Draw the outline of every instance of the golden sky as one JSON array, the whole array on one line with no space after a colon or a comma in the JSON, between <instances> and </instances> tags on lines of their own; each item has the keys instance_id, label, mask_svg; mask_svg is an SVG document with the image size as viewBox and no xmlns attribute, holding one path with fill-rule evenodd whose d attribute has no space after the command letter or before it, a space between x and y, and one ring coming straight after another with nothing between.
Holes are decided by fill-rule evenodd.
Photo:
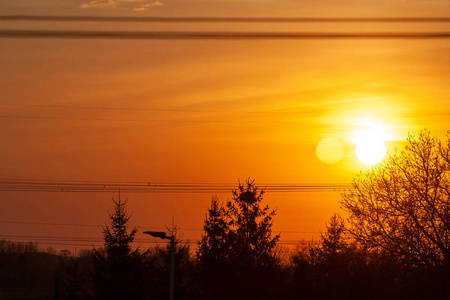
<instances>
[{"instance_id":1,"label":"golden sky","mask_svg":"<svg viewBox=\"0 0 450 300\"><path fill-rule=\"evenodd\" d=\"M450 94L450 41L445 39L421 40L372 39L314 40L161 40L4 39L0 40L0 141L0 178L55 180L236 183L250 177L261 183L349 183L357 173L368 168L355 155L355 134L372 126L380 128L388 151L401 146L409 132L414 133L425 127L442 137L449 130ZM55 0L17 0L0 2L1 14L121 16L320 17L446 17L450 4L447 0L435 1L373 1L223 0L174 1L102 0L93 1ZM29 193L1 192L0 221L9 221L1 226L0 235L100 236L100 229L91 227L29 225L12 222L87 224L105 224L115 194ZM449 24L371 24L351 23L237 24L85 23L16 21L0 23L0 29L127 30L256 31L388 31L448 31ZM200 231L182 229L200 229L212 194L124 194L129 200L129 211L134 211L132 223L144 227L163 227L172 225L172 216L186 238L198 239ZM267 204L276 209L275 230L308 232L304 234L282 234L282 240L307 239L317 235L332 214L339 211L339 192L266 194ZM316 146L324 138L334 138L343 145L343 158L335 164L325 164L316 157ZM231 192L218 195L223 201L231 197Z\"/></svg>"}]
</instances>

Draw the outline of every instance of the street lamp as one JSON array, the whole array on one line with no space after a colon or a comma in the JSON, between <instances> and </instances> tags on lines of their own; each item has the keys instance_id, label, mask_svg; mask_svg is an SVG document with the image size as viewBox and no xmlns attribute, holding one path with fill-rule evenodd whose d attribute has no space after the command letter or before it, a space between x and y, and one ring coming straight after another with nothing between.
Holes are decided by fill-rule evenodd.
<instances>
[{"instance_id":1,"label":"street lamp","mask_svg":"<svg viewBox=\"0 0 450 300\"><path fill-rule=\"evenodd\" d=\"M174 300L174 283L175 263L175 250L174 235L168 236L165 232L151 231L145 231L142 233L146 234L163 239L169 239L170 241L170 287L169 291L170 295L169 300Z\"/></svg>"}]
</instances>

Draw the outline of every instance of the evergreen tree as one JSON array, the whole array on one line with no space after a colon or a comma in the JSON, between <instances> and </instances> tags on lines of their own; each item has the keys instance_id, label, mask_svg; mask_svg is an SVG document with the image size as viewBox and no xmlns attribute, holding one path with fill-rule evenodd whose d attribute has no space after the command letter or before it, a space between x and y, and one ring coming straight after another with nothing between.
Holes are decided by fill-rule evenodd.
<instances>
[{"instance_id":1,"label":"evergreen tree","mask_svg":"<svg viewBox=\"0 0 450 300\"><path fill-rule=\"evenodd\" d=\"M319 247L316 249L316 253L317 257L316 260L320 261L335 260L337 255L344 253L349 250L349 246L347 245L347 241L345 229L345 222L339 214L334 214L326 226L326 231L321 234Z\"/></svg>"},{"instance_id":2,"label":"evergreen tree","mask_svg":"<svg viewBox=\"0 0 450 300\"><path fill-rule=\"evenodd\" d=\"M139 250L132 251L131 245L137 232L137 227L128 232L130 216L125 209L126 201L121 201L120 196L118 201L114 201L114 212L109 214L110 223L103 228L104 242L105 249L101 250L94 249L94 286L99 300L126 299L138 299L142 298L142 268L141 255Z\"/></svg>"},{"instance_id":3,"label":"evergreen tree","mask_svg":"<svg viewBox=\"0 0 450 300\"><path fill-rule=\"evenodd\" d=\"M339 214L334 214L326 225L326 231L320 235L319 244L310 248L309 255L313 279L310 293L316 295L318 299L327 299L331 297L335 299L368 299L371 291L368 286L367 273L367 259L364 255L349 244L349 240L346 233L345 222Z\"/></svg>"},{"instance_id":4,"label":"evergreen tree","mask_svg":"<svg viewBox=\"0 0 450 300\"><path fill-rule=\"evenodd\" d=\"M272 237L273 218L276 210L272 210L267 206L262 206L264 190L260 189L254 184L254 180L247 180L245 184L239 184L238 189L233 191L233 198L227 202L225 207L221 206L215 197L212 202L206 218L204 228L205 232L200 243L197 255L205 275L206 298L225 299L246 299L253 298L264 299L276 297L275 282L281 279L280 259L276 250L276 244L279 239L279 235Z\"/></svg>"},{"instance_id":5,"label":"evergreen tree","mask_svg":"<svg viewBox=\"0 0 450 300\"><path fill-rule=\"evenodd\" d=\"M206 217L204 227L204 233L201 240L198 243L199 248L197 252L197 258L204 264L217 263L226 257L227 247L226 243L229 232L229 226L224 207L219 203L217 195L211 202L211 208L209 208Z\"/></svg>"},{"instance_id":6,"label":"evergreen tree","mask_svg":"<svg viewBox=\"0 0 450 300\"><path fill-rule=\"evenodd\" d=\"M86 300L92 298L89 289L88 281L89 277L89 268L91 264L91 255L87 256L81 256L75 257L64 254L66 253L61 253L60 264L62 265L61 288L61 299L68 300Z\"/></svg>"},{"instance_id":7,"label":"evergreen tree","mask_svg":"<svg viewBox=\"0 0 450 300\"><path fill-rule=\"evenodd\" d=\"M227 202L227 216L229 220L230 228L227 241L230 246L230 259L239 265L245 267L273 267L279 263L279 258L275 250L276 244L279 239L279 235L272 237L273 216L275 215L275 210L270 210L268 205L262 207L263 195L265 191L260 189L254 184L254 180L248 179L245 185L239 183L238 189L233 191L233 199Z\"/></svg>"},{"instance_id":8,"label":"evergreen tree","mask_svg":"<svg viewBox=\"0 0 450 300\"><path fill-rule=\"evenodd\" d=\"M227 258L229 253L227 244L229 231L229 222L226 217L226 212L223 206L219 202L217 195L212 200L205 219L204 230L201 241L198 242L197 258L199 262L203 276L203 283L206 288L205 293L205 298L217 299L220 292L220 284L223 280L225 268L227 263Z\"/></svg>"}]
</instances>

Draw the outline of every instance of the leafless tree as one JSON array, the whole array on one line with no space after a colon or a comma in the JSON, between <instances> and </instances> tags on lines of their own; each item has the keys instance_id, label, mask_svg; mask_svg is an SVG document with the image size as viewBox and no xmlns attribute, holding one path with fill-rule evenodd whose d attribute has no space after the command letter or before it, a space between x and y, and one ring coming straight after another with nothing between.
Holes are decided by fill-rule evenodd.
<instances>
[{"instance_id":1,"label":"leafless tree","mask_svg":"<svg viewBox=\"0 0 450 300\"><path fill-rule=\"evenodd\" d=\"M418 136L409 135L404 150L395 152L389 155L380 163L365 173L359 174L352 182L352 189L342 194L341 205L349 214L350 231L359 243L369 251L384 251L396 256L403 262L409 265L448 266L450 257L450 136L443 142L426 130L422 130Z\"/></svg>"}]
</instances>

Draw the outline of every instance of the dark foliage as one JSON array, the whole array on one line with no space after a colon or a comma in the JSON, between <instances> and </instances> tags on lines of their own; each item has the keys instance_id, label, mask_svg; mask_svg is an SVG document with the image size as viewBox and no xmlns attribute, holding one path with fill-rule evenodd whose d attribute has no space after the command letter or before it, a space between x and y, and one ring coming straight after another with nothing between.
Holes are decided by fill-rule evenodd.
<instances>
[{"instance_id":1,"label":"dark foliage","mask_svg":"<svg viewBox=\"0 0 450 300\"><path fill-rule=\"evenodd\" d=\"M354 179L353 188L342 196L342 206L350 215L351 232L361 246L372 252L384 251L395 255L408 267L443 267L450 266L450 178L448 174L450 170L450 138L444 144L424 129L418 137L410 135L404 150L387 156L384 161L366 173L362 174Z\"/></svg>"},{"instance_id":2,"label":"dark foliage","mask_svg":"<svg viewBox=\"0 0 450 300\"><path fill-rule=\"evenodd\" d=\"M59 258L59 256L39 251L36 243L20 243L2 240L0 243L0 299L18 299L22 298L33 299L43 299L54 296L55 278L55 272Z\"/></svg>"},{"instance_id":3,"label":"dark foliage","mask_svg":"<svg viewBox=\"0 0 450 300\"><path fill-rule=\"evenodd\" d=\"M109 214L110 222L103 230L105 248L101 250L94 250L94 267L93 282L96 293L99 300L130 299L144 299L143 284L143 277L144 272L141 254L139 250L132 251L131 244L137 232L137 228L132 229L128 234L128 223L131 216L126 213L125 206L126 202L121 201L119 197L119 201L114 201L114 212Z\"/></svg>"},{"instance_id":4,"label":"dark foliage","mask_svg":"<svg viewBox=\"0 0 450 300\"><path fill-rule=\"evenodd\" d=\"M56 277L58 281L58 290L59 299L64 300L80 300L87 299L85 300L93 299L94 291L92 284L92 279L93 251L83 250L76 256L72 255L69 251L64 250L60 252L60 260L57 268Z\"/></svg>"},{"instance_id":5,"label":"dark foliage","mask_svg":"<svg viewBox=\"0 0 450 300\"><path fill-rule=\"evenodd\" d=\"M289 299L448 299L450 292L447 284L449 276L445 268L424 266L418 267L412 267L405 265L403 260L394 254L385 251L373 252L359 246L348 232L343 219L334 214L326 228L326 232L322 233L318 244L299 250L297 254L292 256L290 266L291 272L289 294Z\"/></svg>"},{"instance_id":6,"label":"dark foliage","mask_svg":"<svg viewBox=\"0 0 450 300\"><path fill-rule=\"evenodd\" d=\"M175 237L175 298L180 300L199 299L200 292L198 282L198 273L195 258L190 253L189 245L181 243L179 239ZM148 271L148 275L146 283L148 296L148 299L156 299L167 300L169 293L169 282L170 260L170 242L165 246L158 246L150 250L145 254L144 259L145 264ZM176 235L176 228L172 233Z\"/></svg>"},{"instance_id":7,"label":"dark foliage","mask_svg":"<svg viewBox=\"0 0 450 300\"><path fill-rule=\"evenodd\" d=\"M437 138L432 136L427 130L423 130L417 137L410 135L404 150L387 156L382 163L354 179L352 189L342 195L342 206L349 214L350 232L359 248L369 253L371 257L388 257L398 265L400 277L393 280L402 284L398 289L401 293L407 294L410 299L421 299L426 296L440 298L448 296L450 265L450 184L450 137L443 143Z\"/></svg>"},{"instance_id":8,"label":"dark foliage","mask_svg":"<svg viewBox=\"0 0 450 300\"><path fill-rule=\"evenodd\" d=\"M205 219L204 234L199 244L197 255L203 275L203 289L205 298L224 299L247 299L251 298L266 299L276 298L280 292L276 283L278 280L282 280L282 271L279 257L275 247L280 236L272 236L273 217L276 213L267 206L262 206L264 190L260 190L251 180L247 180L246 184L239 184L237 190L233 191L233 199L226 202L226 207L220 204L217 198L213 198L210 208Z\"/></svg>"}]
</instances>

